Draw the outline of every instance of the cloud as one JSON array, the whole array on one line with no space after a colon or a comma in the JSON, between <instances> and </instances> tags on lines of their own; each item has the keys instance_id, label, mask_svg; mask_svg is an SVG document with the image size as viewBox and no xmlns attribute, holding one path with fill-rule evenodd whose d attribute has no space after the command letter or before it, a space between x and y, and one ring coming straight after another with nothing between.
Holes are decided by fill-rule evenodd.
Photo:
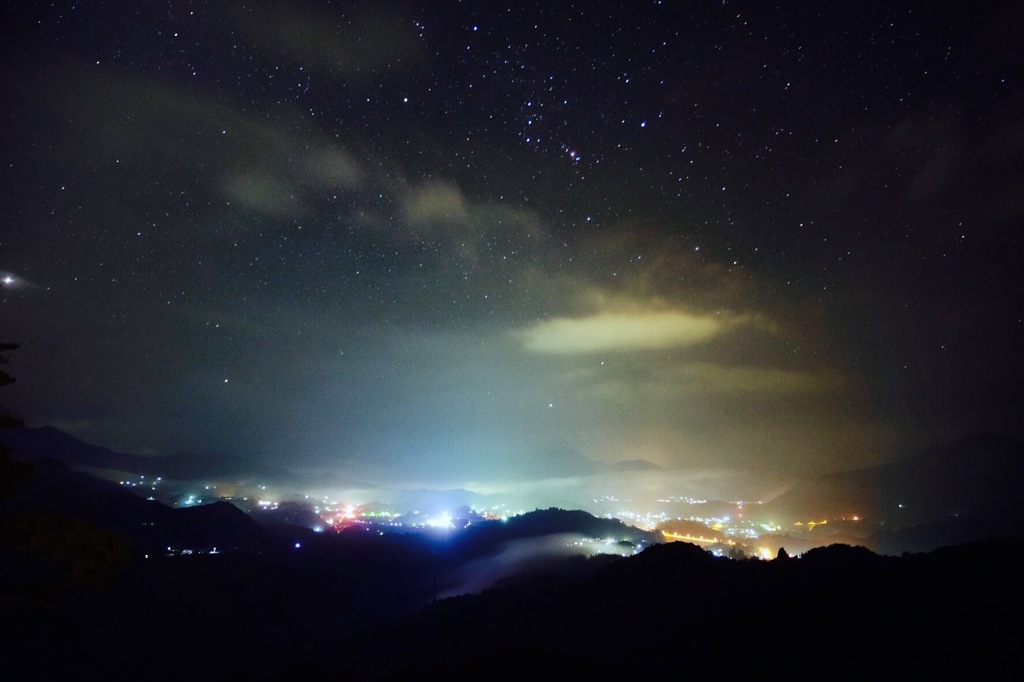
<instances>
[{"instance_id":1,"label":"cloud","mask_svg":"<svg viewBox=\"0 0 1024 682\"><path fill-rule=\"evenodd\" d=\"M696 315L680 311L667 310L650 312L604 312L577 318L562 317L538 323L522 333L526 349L540 353L569 354L608 351L631 351L665 349L699 344L720 334L733 324L728 319L715 315Z\"/></svg>"},{"instance_id":2,"label":"cloud","mask_svg":"<svg viewBox=\"0 0 1024 682\"><path fill-rule=\"evenodd\" d=\"M311 152L306 159L306 174L309 182L319 187L331 189L353 189L359 186L364 176L364 171L358 162L343 150L332 146L327 146L317 151Z\"/></svg>"},{"instance_id":3,"label":"cloud","mask_svg":"<svg viewBox=\"0 0 1024 682\"><path fill-rule=\"evenodd\" d=\"M291 150L307 141L300 136L281 141L265 130L254 129L250 126L247 144L264 151L266 157L258 168L227 170L222 178L220 187L225 196L232 202L255 212L276 217L295 217L315 207L319 193L356 190L365 175L359 163L342 149L328 146L318 150L297 155ZM225 158L225 164L236 164L246 155L238 152Z\"/></svg>"},{"instance_id":4,"label":"cloud","mask_svg":"<svg viewBox=\"0 0 1024 682\"><path fill-rule=\"evenodd\" d=\"M256 8L240 6L230 13L242 34L262 49L333 77L351 81L374 81L389 73L403 73L423 62L422 51L409 18L375 6L370 10L324 9L309 3L272 3Z\"/></svg>"},{"instance_id":5,"label":"cloud","mask_svg":"<svg viewBox=\"0 0 1024 682\"><path fill-rule=\"evenodd\" d=\"M749 406L785 399L821 399L847 389L847 378L832 370L802 370L751 364L733 364L715 362L671 363L651 363L641 360L642 365L631 364L615 373L589 370L565 373L564 378L576 385L577 394L619 410L642 404L647 415L651 416L682 401L699 400L703 409L724 401L736 401Z\"/></svg>"},{"instance_id":6,"label":"cloud","mask_svg":"<svg viewBox=\"0 0 1024 682\"><path fill-rule=\"evenodd\" d=\"M290 217L300 212L301 206L296 190L283 178L265 171L253 171L249 172L233 172L226 175L222 182L222 190L229 200L255 212L280 217Z\"/></svg>"},{"instance_id":7,"label":"cloud","mask_svg":"<svg viewBox=\"0 0 1024 682\"><path fill-rule=\"evenodd\" d=\"M436 179L416 184L398 183L384 188L384 192L397 199L399 220L374 220L372 216L362 216L360 222L363 229L384 233L395 244L405 246L429 241L448 263L458 263L460 267L488 262L492 276L500 270L507 272L514 262L541 247L547 233L542 220L534 211L496 202L476 202L467 198L458 186L450 180ZM502 255L513 258L498 260Z\"/></svg>"},{"instance_id":8,"label":"cloud","mask_svg":"<svg viewBox=\"0 0 1024 682\"><path fill-rule=\"evenodd\" d=\"M691 363L679 367L676 373L678 377L687 387L722 394L747 394L762 393L790 395L816 393L841 387L844 382L841 376L831 373L819 373L768 367L746 366L728 366L712 363Z\"/></svg>"},{"instance_id":9,"label":"cloud","mask_svg":"<svg viewBox=\"0 0 1024 682\"><path fill-rule=\"evenodd\" d=\"M37 107L58 122L47 130L60 143L39 160L56 164L90 181L91 210L104 214L103 224L110 223L109 213L114 206L124 212L123 223L134 224L144 220L152 205L167 205L169 196L190 196L194 202L200 192L211 206L226 200L231 208L276 218L300 216L319 208L334 194L357 191L368 180L365 166L333 138L326 135L298 110L280 107L272 118L243 110L232 98L120 72L108 72L74 63L66 65L41 65L23 74L25 81L39 84L37 90L26 89L21 98L27 116ZM205 238L234 235L231 230L196 229ZM75 117L58 116L68 100L77 103ZM106 167L117 171L100 173L95 169Z\"/></svg>"},{"instance_id":10,"label":"cloud","mask_svg":"<svg viewBox=\"0 0 1024 682\"><path fill-rule=\"evenodd\" d=\"M434 181L425 183L406 192L402 199L404 216L411 223L460 223L465 221L469 214L466 201L458 187L450 183Z\"/></svg>"}]
</instances>

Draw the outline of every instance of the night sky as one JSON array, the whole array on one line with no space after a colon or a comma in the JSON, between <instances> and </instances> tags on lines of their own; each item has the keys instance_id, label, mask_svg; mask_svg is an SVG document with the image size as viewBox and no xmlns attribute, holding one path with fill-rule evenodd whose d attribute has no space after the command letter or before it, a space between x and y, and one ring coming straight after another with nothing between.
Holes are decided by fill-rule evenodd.
<instances>
[{"instance_id":1,"label":"night sky","mask_svg":"<svg viewBox=\"0 0 1024 682\"><path fill-rule=\"evenodd\" d=\"M243 458L325 480L335 477L384 484L468 486L569 477L612 463L641 458L673 472L735 472L767 479L862 467L978 431L1024 435L1024 252L1024 9L1019 2L542 2L304 2L13 2L1 18L3 138L0 172L0 341L21 343L6 368L18 381L0 392L0 404L33 426L52 425L91 443L142 454L189 452Z\"/></svg>"}]
</instances>

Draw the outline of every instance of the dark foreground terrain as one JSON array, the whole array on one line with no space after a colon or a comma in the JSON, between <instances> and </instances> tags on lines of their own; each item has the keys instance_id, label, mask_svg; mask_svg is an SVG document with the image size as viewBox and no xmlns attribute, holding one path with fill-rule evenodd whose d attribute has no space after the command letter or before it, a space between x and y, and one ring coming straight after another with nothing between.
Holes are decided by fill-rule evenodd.
<instances>
[{"instance_id":1,"label":"dark foreground terrain","mask_svg":"<svg viewBox=\"0 0 1024 682\"><path fill-rule=\"evenodd\" d=\"M861 547L834 545L771 561L720 559L688 543L651 545L631 558L549 556L522 562L480 595L438 598L456 587L452 577L526 539L569 533L608 533L603 521L578 512L538 511L516 523L468 534L465 543L441 542L422 536L348 532L318 536L297 528L262 526L228 503L171 511L44 462L29 466L7 459L0 517L0 615L5 625L0 654L5 681L86 676L91 679L483 679L490 676L676 678L710 675L735 678L772 672L802 678L863 675L885 679L897 676L986 679L1016 678L1021 664L1024 559L1020 538L992 539L902 556L880 556ZM167 537L198 546L219 543L218 553L156 552Z\"/></svg>"},{"instance_id":2,"label":"dark foreground terrain","mask_svg":"<svg viewBox=\"0 0 1024 682\"><path fill-rule=\"evenodd\" d=\"M34 591L3 594L5 679L50 679L87 673L95 679L413 679L424 678L479 679L499 670L505 674L655 676L704 674L737 677L773 669L802 677L857 673L888 679L899 675L984 679L1013 678L1021 663L1021 553L1017 542L989 541L904 557L880 557L860 548L838 545L771 562L716 559L697 547L680 543L651 547L635 557L616 560L574 577L553 577L438 601L413 612L395 613L387 584L363 585L353 594L343 563L289 560L278 557L209 556L135 563L113 585L55 588L36 584ZM399 593L410 588L400 581L390 587Z\"/></svg>"}]
</instances>

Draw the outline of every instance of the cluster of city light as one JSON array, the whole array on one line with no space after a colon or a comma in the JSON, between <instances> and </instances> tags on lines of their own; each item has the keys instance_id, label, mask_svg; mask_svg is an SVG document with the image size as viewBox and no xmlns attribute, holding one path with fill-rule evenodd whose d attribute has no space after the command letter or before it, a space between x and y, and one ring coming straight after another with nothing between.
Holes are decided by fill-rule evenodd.
<instances>
[{"instance_id":1,"label":"cluster of city light","mask_svg":"<svg viewBox=\"0 0 1024 682\"><path fill-rule=\"evenodd\" d=\"M674 514L666 511L662 505L685 505L692 511L699 511L695 507L708 504L708 500L684 496L670 496L657 499L658 510L634 511L630 500L613 495L594 497L594 503L615 504L616 511L602 514L605 518L618 520L636 528L651 532L659 532L664 542L683 541L700 545L717 555L732 554L734 548L742 548L759 558L768 559L774 558L773 550L758 543L764 535L784 533L786 529L780 524L745 518L745 505L760 504L734 500L735 515L703 515L691 513ZM327 497L312 497L306 494L305 499L320 521L312 525L312 531L319 533L329 530L340 532L349 527L357 526L383 535L390 527L396 532L423 530L453 530L470 525L472 520L505 521L512 517L524 514L529 510L513 510L504 505L489 507L472 506L469 519L456 518L449 510L431 512L382 510L376 505L341 501ZM217 493L217 485L205 485L203 497L197 494L183 495L174 501L174 505L186 507L200 505L211 498L241 501L253 506L255 511L273 511L281 509L281 503L270 494L266 485L254 486L260 495L257 499L224 497ZM118 481L121 485L130 488L148 488L152 491L165 490L167 484L161 476L151 477L139 476ZM595 553L608 553L613 540L576 541L574 546ZM791 532L809 533L818 527L829 525L829 518L795 522L790 528ZM665 528L671 521L688 521L706 526L710 531L705 534L696 529L677 532ZM635 553L640 550L640 545L628 547L614 547L616 554ZM836 520L858 522L863 518L858 515L848 515ZM175 554L186 553L178 549Z\"/></svg>"},{"instance_id":2,"label":"cluster of city light","mask_svg":"<svg viewBox=\"0 0 1024 682\"><path fill-rule=\"evenodd\" d=\"M506 505L500 504L496 506L483 508L475 506L471 506L471 511L486 520L497 521L495 520L506 521L512 517L525 514L528 511L523 509L513 510Z\"/></svg>"},{"instance_id":3,"label":"cluster of city light","mask_svg":"<svg viewBox=\"0 0 1024 682\"><path fill-rule=\"evenodd\" d=\"M657 502L662 503L682 503L694 505L699 504L707 504L707 499L697 499L686 496L676 497L672 496L667 498L661 498L657 499Z\"/></svg>"},{"instance_id":4,"label":"cluster of city light","mask_svg":"<svg viewBox=\"0 0 1024 682\"><path fill-rule=\"evenodd\" d=\"M146 475L139 475L138 481L127 479L119 481L120 485L131 488L142 487L148 487L152 490L157 490L157 485L162 481L162 477L157 477L153 478L149 481L146 481Z\"/></svg>"},{"instance_id":5,"label":"cluster of city light","mask_svg":"<svg viewBox=\"0 0 1024 682\"><path fill-rule=\"evenodd\" d=\"M209 549L175 548L171 546L167 546L165 552L165 556L169 557L180 556L201 555L205 554L212 555L218 555L222 553L220 551L215 545ZM150 555L146 554L144 558L148 559Z\"/></svg>"},{"instance_id":6,"label":"cluster of city light","mask_svg":"<svg viewBox=\"0 0 1024 682\"><path fill-rule=\"evenodd\" d=\"M816 526L829 524L826 518L825 520L817 521L799 522L799 521L794 524L794 526L801 527L805 527L809 531L813 531Z\"/></svg>"},{"instance_id":7,"label":"cluster of city light","mask_svg":"<svg viewBox=\"0 0 1024 682\"><path fill-rule=\"evenodd\" d=\"M669 515L664 512L658 512L636 513L626 510L621 510L614 513L605 514L606 518L619 520L642 530L653 531L661 524L671 519Z\"/></svg>"},{"instance_id":8,"label":"cluster of city light","mask_svg":"<svg viewBox=\"0 0 1024 682\"><path fill-rule=\"evenodd\" d=\"M454 528L454 524L450 512L445 512L426 519L425 524L426 525L432 528L446 528L444 529Z\"/></svg>"},{"instance_id":9,"label":"cluster of city light","mask_svg":"<svg viewBox=\"0 0 1024 682\"><path fill-rule=\"evenodd\" d=\"M670 541L678 541L689 542L701 545L726 544L731 545L735 545L735 541L724 541L718 538L709 538L702 536L696 536L685 534L680 534L667 531L662 531L663 537Z\"/></svg>"},{"instance_id":10,"label":"cluster of city light","mask_svg":"<svg viewBox=\"0 0 1024 682\"><path fill-rule=\"evenodd\" d=\"M566 547L570 547L574 550L585 550L589 555L606 554L612 554L620 556L627 556L634 555L643 550L643 543L634 544L630 542L619 542L612 538L604 538L600 539L592 538L580 538L565 543Z\"/></svg>"},{"instance_id":11,"label":"cluster of city light","mask_svg":"<svg viewBox=\"0 0 1024 682\"><path fill-rule=\"evenodd\" d=\"M741 550L756 558L775 559L775 552L769 547L762 546L767 536L783 534L787 531L804 534L829 523L828 519L805 521L786 526L761 519L755 520L756 514L750 514L751 508L763 504L761 501L737 500L730 503L735 510L735 514L725 515L701 515L695 507L708 504L707 500L683 496L670 496L658 498L655 511L638 511L637 506L642 510L644 505L637 505L631 508L630 501L610 495L595 498L595 502L616 502L617 511L603 515L645 530L659 532L665 542L683 541L699 545L718 556L734 556L734 552ZM708 533L701 533L698 527L687 529L672 529L671 521L682 521L695 523L708 528ZM863 518L858 515L843 516L842 521L860 522ZM663 511L666 504L677 506L676 513ZM683 512L683 505L689 508L690 513Z\"/></svg>"}]
</instances>

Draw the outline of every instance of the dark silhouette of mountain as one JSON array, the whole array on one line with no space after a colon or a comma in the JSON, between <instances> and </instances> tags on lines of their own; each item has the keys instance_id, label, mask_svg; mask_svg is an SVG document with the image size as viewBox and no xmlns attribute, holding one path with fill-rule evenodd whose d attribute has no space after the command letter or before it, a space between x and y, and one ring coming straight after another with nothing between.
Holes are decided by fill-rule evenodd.
<instances>
[{"instance_id":1,"label":"dark silhouette of mountain","mask_svg":"<svg viewBox=\"0 0 1024 682\"><path fill-rule=\"evenodd\" d=\"M13 457L24 460L51 459L58 459L75 468L85 467L123 471L138 471L149 474L141 469L145 464L140 456L115 452L109 449L85 443L53 427L45 426L37 428L24 428L11 430L3 433L0 437L10 449Z\"/></svg>"},{"instance_id":2,"label":"dark silhouette of mountain","mask_svg":"<svg viewBox=\"0 0 1024 682\"><path fill-rule=\"evenodd\" d=\"M309 549L325 542L308 529L285 522L291 516L259 513L254 517L226 501L175 509L152 499L142 499L130 488L78 471L58 460L37 460L28 464L30 474L16 481L11 495L3 499L0 511L6 514L41 512L90 524L117 533L130 541L139 555L156 556L214 551L258 553L304 545ZM462 583L463 577L450 577L454 568L471 559L505 552L517 541L515 561L507 552L491 576L492 581L512 578L524 572L577 570L561 561L586 550L567 550L554 543L523 544L530 540L567 536L601 539L632 545L657 541L657 537L613 520L597 518L585 512L551 509L518 516L507 521L477 522L462 532L451 535L448 541L436 538L411 539L402 546L421 552L426 543L439 559L430 575L449 591ZM337 537L348 546L358 542L365 529L361 527ZM365 544L358 544L364 554L369 550ZM479 583L481 590L489 584Z\"/></svg>"},{"instance_id":3,"label":"dark silhouette of mountain","mask_svg":"<svg viewBox=\"0 0 1024 682\"><path fill-rule=\"evenodd\" d=\"M624 542L647 546L662 541L658 535L629 526L615 519L598 518L585 511L550 508L510 517L507 521L492 521L474 524L453 538L451 546L461 557L467 558L495 552L511 541L557 535L570 535L593 539L608 539L614 542Z\"/></svg>"},{"instance_id":4,"label":"dark silhouette of mountain","mask_svg":"<svg viewBox=\"0 0 1024 682\"><path fill-rule=\"evenodd\" d=\"M103 470L180 480L209 479L223 477L239 479L262 477L278 481L292 480L293 475L285 470L263 466L242 458L224 455L213 457L189 453L179 453L161 456L146 456L119 452L84 442L53 427L13 429L0 433L0 437L14 458L23 460L58 459L77 469Z\"/></svg>"},{"instance_id":5,"label":"dark silhouette of mountain","mask_svg":"<svg viewBox=\"0 0 1024 682\"><path fill-rule=\"evenodd\" d=\"M760 513L782 519L805 520L820 518L849 518L855 515L871 523L882 524L893 530L955 518L1001 520L1015 524L1024 521L1024 497L1019 493L1024 487L1024 442L1006 437L982 435L931 448L915 456L859 470L837 473L801 482L785 494L763 505Z\"/></svg>"},{"instance_id":6,"label":"dark silhouette of mountain","mask_svg":"<svg viewBox=\"0 0 1024 682\"><path fill-rule=\"evenodd\" d=\"M160 515L162 506L143 499L119 485L73 469L62 461L43 459L27 463L28 474L12 486L9 494L0 503L5 513L19 513L39 511L77 519L119 532L131 533Z\"/></svg>"},{"instance_id":7,"label":"dark silhouette of mountain","mask_svg":"<svg viewBox=\"0 0 1024 682\"><path fill-rule=\"evenodd\" d=\"M512 517L505 521L477 521L460 531L440 539L435 549L444 560L445 569L438 573L438 595L445 596L479 592L497 584L525 584L550 576L577 577L592 572L598 564L586 557L594 554L619 556L633 552L660 540L658 536L629 526L616 520L597 518L586 512L550 508Z\"/></svg>"},{"instance_id":8,"label":"dark silhouette of mountain","mask_svg":"<svg viewBox=\"0 0 1024 682\"><path fill-rule=\"evenodd\" d=\"M177 526L183 531L181 543L201 547L217 547L226 549L241 548L252 550L260 550L268 539L265 531L255 520L237 507L226 501L218 501L210 504L172 510Z\"/></svg>"},{"instance_id":9,"label":"dark silhouette of mountain","mask_svg":"<svg viewBox=\"0 0 1024 682\"><path fill-rule=\"evenodd\" d=\"M575 533L594 538L634 539L650 543L654 540L653 534L641 531L615 519L598 518L585 511L551 508L544 510L538 510L512 517L498 526L505 539L561 533Z\"/></svg>"},{"instance_id":10,"label":"dark silhouette of mountain","mask_svg":"<svg viewBox=\"0 0 1024 682\"><path fill-rule=\"evenodd\" d=\"M380 489L377 495L379 501L391 504L403 510L417 509L430 510L453 510L464 506L483 505L486 500L486 496L463 489L455 489L439 490L418 488L409 490L389 489Z\"/></svg>"},{"instance_id":11,"label":"dark silhouette of mountain","mask_svg":"<svg viewBox=\"0 0 1024 682\"><path fill-rule=\"evenodd\" d=\"M174 552L187 549L208 551L215 546L224 551L242 549L258 552L269 540L264 530L251 518L239 509L227 502L218 502L210 505L175 509L155 500L142 498L123 486L73 469L62 461L44 459L26 463L29 473L10 486L9 494L0 499L0 511L6 514L44 513L87 523L119 534L130 540L140 553L158 553L172 547Z\"/></svg>"},{"instance_id":12,"label":"dark silhouette of mountain","mask_svg":"<svg viewBox=\"0 0 1024 682\"><path fill-rule=\"evenodd\" d=\"M5 667L14 677L53 678L81 671L112 678L191 679L476 679L497 669L503 675L672 677L701 675L740 676L762 669L766 661L800 677L823 676L841 667L843 675L1000 678L1021 664L1024 546L1019 537L901 556L882 556L852 545L833 545L771 562L720 558L687 543L655 544L632 557L542 559L538 570L506 576L478 595L436 600L438 578L457 567L474 565L476 552L562 534L638 539L637 530L578 511L547 509L500 522L470 525L463 550L435 546L427 535L379 535L365 528L321 536L296 527L264 528L227 502L175 510L54 461L34 461L27 476L16 475L0 500L0 613L17 628L5 640ZM263 540L260 550L165 556L118 564L112 527L131 537L142 527L141 543L154 540L145 532L177 534L196 544ZM27 517L29 533L45 534L44 556L24 542Z\"/></svg>"},{"instance_id":13,"label":"dark silhouette of mountain","mask_svg":"<svg viewBox=\"0 0 1024 682\"><path fill-rule=\"evenodd\" d=\"M608 469L612 471L657 471L661 468L652 462L645 460L624 460L621 462L616 462L608 466Z\"/></svg>"},{"instance_id":14,"label":"dark silhouette of mountain","mask_svg":"<svg viewBox=\"0 0 1024 682\"><path fill-rule=\"evenodd\" d=\"M640 459L623 460L610 464L605 464L586 457L573 450L558 450L547 453L542 460L532 463L529 477L590 476L611 473L636 472L660 470L660 466L646 460Z\"/></svg>"},{"instance_id":15,"label":"dark silhouette of mountain","mask_svg":"<svg viewBox=\"0 0 1024 682\"><path fill-rule=\"evenodd\" d=\"M733 677L749 675L769 661L802 679L835 673L839 665L843 676L861 675L960 676L1001 677L1021 663L1019 610L1024 604L1016 573L1024 567L1021 543L994 541L904 557L882 557L860 546L836 545L812 550L801 557L765 561L716 558L692 545L681 543L654 546L634 557L618 560L577 582L562 580L444 600L390 627L372 633L358 643L367 679L396 679L439 676L452 680L472 679L497 668L505 675L527 675L543 669L545 677L627 676L631 679L703 676Z\"/></svg>"},{"instance_id":16,"label":"dark silhouette of mountain","mask_svg":"<svg viewBox=\"0 0 1024 682\"><path fill-rule=\"evenodd\" d=\"M957 516L940 520L907 527L895 528L882 527L863 540L877 552L894 555L909 552L927 552L943 547L975 542L981 539L996 538L1011 538L1019 536L1021 532L1020 517L973 518Z\"/></svg>"},{"instance_id":17,"label":"dark silhouette of mountain","mask_svg":"<svg viewBox=\"0 0 1024 682\"><path fill-rule=\"evenodd\" d=\"M615 472L630 472L653 471L663 469L658 465L643 459L632 459L616 462L608 466L609 470Z\"/></svg>"},{"instance_id":18,"label":"dark silhouette of mountain","mask_svg":"<svg viewBox=\"0 0 1024 682\"><path fill-rule=\"evenodd\" d=\"M553 478L592 475L606 470L606 465L586 457L574 448L564 447L562 448L554 448L529 458L529 466L522 469L522 474L528 478Z\"/></svg>"}]
</instances>

